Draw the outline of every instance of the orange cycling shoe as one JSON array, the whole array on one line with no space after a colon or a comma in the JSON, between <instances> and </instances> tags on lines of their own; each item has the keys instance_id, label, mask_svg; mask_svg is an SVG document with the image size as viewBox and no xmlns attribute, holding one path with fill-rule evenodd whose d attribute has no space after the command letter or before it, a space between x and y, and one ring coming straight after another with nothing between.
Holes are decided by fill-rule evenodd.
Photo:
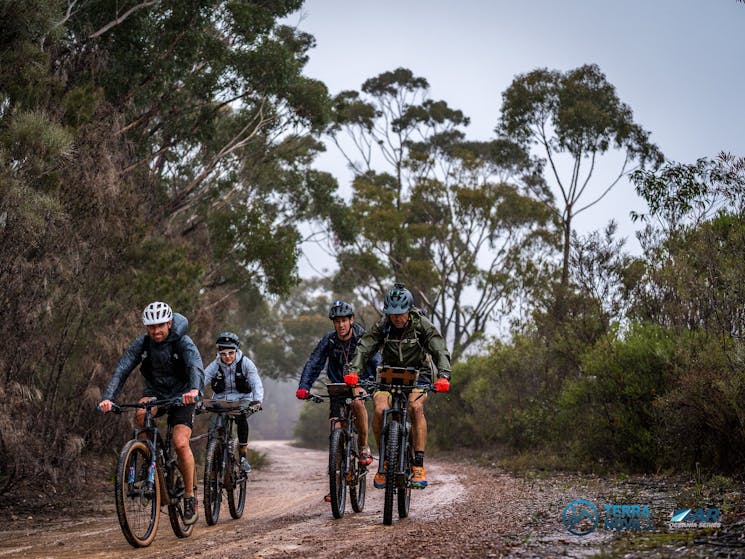
<instances>
[{"instance_id":1,"label":"orange cycling shoe","mask_svg":"<svg viewBox=\"0 0 745 559\"><path fill-rule=\"evenodd\" d=\"M423 466L413 466L412 469L411 487L415 489L423 489L427 487L427 483L425 470Z\"/></svg>"},{"instance_id":2,"label":"orange cycling shoe","mask_svg":"<svg viewBox=\"0 0 745 559\"><path fill-rule=\"evenodd\" d=\"M384 463L383 472L376 472L373 481L373 486L378 489L384 489L386 484L386 477L385 472L387 469L387 463Z\"/></svg>"}]
</instances>

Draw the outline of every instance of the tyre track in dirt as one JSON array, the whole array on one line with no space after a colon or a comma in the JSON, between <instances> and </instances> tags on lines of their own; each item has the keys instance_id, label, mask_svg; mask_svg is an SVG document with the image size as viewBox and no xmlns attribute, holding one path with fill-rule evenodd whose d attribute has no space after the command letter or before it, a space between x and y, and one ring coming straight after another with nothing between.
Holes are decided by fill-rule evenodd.
<instances>
[{"instance_id":1,"label":"tyre track in dirt","mask_svg":"<svg viewBox=\"0 0 745 559\"><path fill-rule=\"evenodd\" d=\"M348 504L345 518L333 520L329 505L322 500L327 491L327 453L293 447L283 441L256 441L252 447L267 454L270 465L251 474L246 511L240 520L231 519L224 501L218 524L209 528L203 520L203 512L199 503L200 519L191 538L179 539L172 534L165 507L162 512L157 538L149 548L133 549L127 544L119 528L113 503L102 502L99 516L74 520L39 523L32 520L11 523L12 528L0 530L0 559L19 557L34 559L49 558L105 558L129 556L138 558L179 557L221 558L240 557L274 558L279 557L327 557L357 551L359 547L388 537L400 528L382 526L382 508L383 492L374 489L369 480L365 510L354 514ZM418 521L431 522L450 516L449 506L461 498L464 491L461 478L433 462L427 469L431 483L428 490L413 492L410 517L400 524L410 526ZM338 541L340 533L346 541Z\"/></svg>"}]
</instances>

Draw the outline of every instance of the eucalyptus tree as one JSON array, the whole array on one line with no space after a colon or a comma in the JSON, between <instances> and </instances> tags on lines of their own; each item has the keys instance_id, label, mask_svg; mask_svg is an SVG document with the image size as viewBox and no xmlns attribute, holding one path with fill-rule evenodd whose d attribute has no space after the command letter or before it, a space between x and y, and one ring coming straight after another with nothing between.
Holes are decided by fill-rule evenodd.
<instances>
[{"instance_id":1,"label":"eucalyptus tree","mask_svg":"<svg viewBox=\"0 0 745 559\"><path fill-rule=\"evenodd\" d=\"M563 230L562 285L566 286L569 280L570 250L574 217L591 209L611 191L625 175L647 165L655 167L662 163L662 155L658 147L649 140L650 134L634 121L631 108L618 98L615 88L597 66L590 64L563 73L555 70L539 69L517 76L504 92L497 133L514 141L526 149L536 146L547 163L548 173L561 196L558 209L551 203L546 203L560 221ZM623 159L619 169L607 179L594 177L601 157L619 151Z\"/></svg>"},{"instance_id":2,"label":"eucalyptus tree","mask_svg":"<svg viewBox=\"0 0 745 559\"><path fill-rule=\"evenodd\" d=\"M641 239L646 255L646 274L644 283L636 293L635 308L636 316L665 325L694 330L705 329L719 336L742 338L745 331L745 292L741 279L745 271L742 255L745 248L745 159L722 153L715 159L702 158L692 164L667 163L656 172L640 171L632 176L638 192L647 202L649 212L635 216L647 224Z\"/></svg>"},{"instance_id":3,"label":"eucalyptus tree","mask_svg":"<svg viewBox=\"0 0 745 559\"><path fill-rule=\"evenodd\" d=\"M104 383L121 349L121 336L138 328L137 310L154 298L167 300L192 319L191 334L200 342L208 342L217 315L231 321L259 300L254 293L285 293L296 281L300 221L326 216L336 204L333 178L310 168L311 160L322 147L311 135L327 121L329 109L326 86L303 73L314 38L278 22L303 4L301 0L270 2L213 0L96 0L11 0L0 4L0 233L0 278L2 282L0 326L8 338L0 352L1 385L40 395L36 406L47 410L41 422L34 425L40 448L10 461L16 449L0 445L0 464L47 464L51 473L62 456L73 460L82 436L95 447L116 432L89 428L96 423L92 408L80 407L80 397ZM48 470L37 466L29 475ZM21 419L13 424L28 429Z\"/></svg>"},{"instance_id":4,"label":"eucalyptus tree","mask_svg":"<svg viewBox=\"0 0 745 559\"><path fill-rule=\"evenodd\" d=\"M468 124L468 118L442 101L428 99L428 81L401 67L365 81L360 92L346 90L334 98L335 118L329 130L354 172L353 193L348 220L336 220L339 272L336 285L349 289L355 285L370 305L379 305L383 294L394 278L405 282L413 290L417 304L424 309L447 337L456 358L480 337L501 312L507 313L520 284L535 270L532 258L551 242L550 216L542 204L526 194L528 185L540 191L542 182L537 164L515 143L505 140L468 142L462 129Z\"/></svg>"}]
</instances>

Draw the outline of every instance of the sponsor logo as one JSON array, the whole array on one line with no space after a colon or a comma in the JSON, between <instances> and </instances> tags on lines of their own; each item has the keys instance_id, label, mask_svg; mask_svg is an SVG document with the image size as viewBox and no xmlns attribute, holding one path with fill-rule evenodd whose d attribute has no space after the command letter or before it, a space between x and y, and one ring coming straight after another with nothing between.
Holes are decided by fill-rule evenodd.
<instances>
[{"instance_id":1,"label":"sponsor logo","mask_svg":"<svg viewBox=\"0 0 745 559\"><path fill-rule=\"evenodd\" d=\"M582 499L578 499L568 503L565 507L561 517L562 523L571 534L582 536L589 534L598 529L617 532L630 531L636 532L645 531L653 531L655 527L652 519L649 505L641 504L605 504L600 507L603 513L602 519L598 508L592 502Z\"/></svg>"},{"instance_id":2,"label":"sponsor logo","mask_svg":"<svg viewBox=\"0 0 745 559\"><path fill-rule=\"evenodd\" d=\"M722 512L717 508L690 508L686 509L676 509L672 515L668 524L670 528L676 529L683 528L717 528L721 526L720 518Z\"/></svg>"},{"instance_id":3,"label":"sponsor logo","mask_svg":"<svg viewBox=\"0 0 745 559\"><path fill-rule=\"evenodd\" d=\"M566 505L562 514L562 522L569 532L575 535L580 536L586 535L592 532L597 528L599 519L599 512L595 505L588 500L578 499L571 502Z\"/></svg>"},{"instance_id":4,"label":"sponsor logo","mask_svg":"<svg viewBox=\"0 0 745 559\"><path fill-rule=\"evenodd\" d=\"M620 531L654 531L654 525L651 518L649 505L634 504L630 505L608 504L603 505L605 512L605 517L603 526L605 530Z\"/></svg>"}]
</instances>

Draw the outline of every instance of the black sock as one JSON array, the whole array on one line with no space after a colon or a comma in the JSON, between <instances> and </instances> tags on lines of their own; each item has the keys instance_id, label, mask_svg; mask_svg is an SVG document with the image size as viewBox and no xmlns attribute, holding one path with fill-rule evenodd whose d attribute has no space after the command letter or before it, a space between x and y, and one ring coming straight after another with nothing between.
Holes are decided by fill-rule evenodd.
<instances>
[{"instance_id":1,"label":"black sock","mask_svg":"<svg viewBox=\"0 0 745 559\"><path fill-rule=\"evenodd\" d=\"M423 467L424 456L424 452L422 451L415 451L414 456L414 466Z\"/></svg>"}]
</instances>

